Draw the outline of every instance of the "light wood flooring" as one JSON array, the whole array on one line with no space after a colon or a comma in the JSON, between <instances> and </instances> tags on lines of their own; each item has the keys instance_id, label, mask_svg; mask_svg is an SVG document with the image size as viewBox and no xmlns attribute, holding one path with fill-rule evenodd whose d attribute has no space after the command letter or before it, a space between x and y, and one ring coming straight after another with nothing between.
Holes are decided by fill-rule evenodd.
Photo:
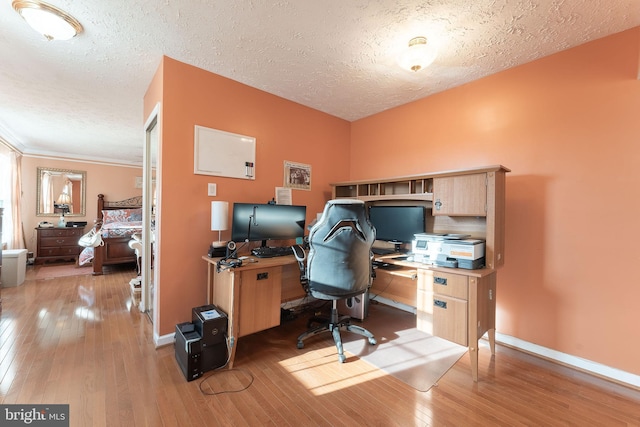
<instances>
[{"instance_id":1,"label":"light wood flooring","mask_svg":"<svg viewBox=\"0 0 640 427\"><path fill-rule=\"evenodd\" d=\"M328 336L307 341L304 350L296 349L296 337L305 327L304 317L239 340L235 369L210 372L200 379L188 383L176 363L173 346L154 349L150 320L133 305L128 284L135 270L114 270L102 276L89 275L37 280L30 266L23 286L2 289L3 310L0 316L0 404L70 404L70 426L480 426L565 426L640 426L640 392L498 345L494 358L484 346L480 351L479 383L471 381L469 359L467 354L428 392L419 392L352 356L343 364L338 363L332 339ZM185 321L190 321L190 313L185 313Z\"/></svg>"}]
</instances>

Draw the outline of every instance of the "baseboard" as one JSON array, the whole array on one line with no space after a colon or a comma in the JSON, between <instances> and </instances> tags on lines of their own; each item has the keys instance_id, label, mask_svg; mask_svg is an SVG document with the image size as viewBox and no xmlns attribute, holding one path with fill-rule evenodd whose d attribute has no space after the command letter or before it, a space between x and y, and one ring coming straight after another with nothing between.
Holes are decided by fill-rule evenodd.
<instances>
[{"instance_id":1,"label":"baseboard","mask_svg":"<svg viewBox=\"0 0 640 427\"><path fill-rule=\"evenodd\" d=\"M173 345L175 338L175 333L172 333L161 336L155 336L154 339L154 343L156 348L157 348L168 345Z\"/></svg>"},{"instance_id":2,"label":"baseboard","mask_svg":"<svg viewBox=\"0 0 640 427\"><path fill-rule=\"evenodd\" d=\"M613 381L617 383L637 389L640 389L640 376L578 357L567 354L541 346L507 335L496 332L496 342L541 357L591 374L603 378Z\"/></svg>"}]
</instances>

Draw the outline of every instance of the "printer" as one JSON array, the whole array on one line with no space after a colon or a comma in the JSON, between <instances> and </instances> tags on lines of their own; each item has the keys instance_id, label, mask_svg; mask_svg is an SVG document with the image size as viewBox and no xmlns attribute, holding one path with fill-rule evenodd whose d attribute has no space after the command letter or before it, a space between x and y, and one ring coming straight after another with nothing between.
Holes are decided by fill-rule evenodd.
<instances>
[{"instance_id":1,"label":"printer","mask_svg":"<svg viewBox=\"0 0 640 427\"><path fill-rule=\"evenodd\" d=\"M468 269L475 269L483 267L485 262L485 241L481 239L472 239L470 235L438 233L420 233L414 235L414 239L412 243L413 261L437 266Z\"/></svg>"}]
</instances>

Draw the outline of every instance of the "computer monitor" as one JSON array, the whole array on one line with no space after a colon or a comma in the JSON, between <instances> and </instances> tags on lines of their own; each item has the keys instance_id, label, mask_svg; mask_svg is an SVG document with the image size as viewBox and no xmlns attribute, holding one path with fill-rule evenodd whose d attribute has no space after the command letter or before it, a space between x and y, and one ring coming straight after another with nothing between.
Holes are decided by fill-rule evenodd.
<instances>
[{"instance_id":1,"label":"computer monitor","mask_svg":"<svg viewBox=\"0 0 640 427\"><path fill-rule=\"evenodd\" d=\"M370 221L376 230L376 239L382 241L393 243L398 249L400 244L413 242L414 234L425 232L425 206L380 206L374 205L369 207L369 215Z\"/></svg>"},{"instance_id":2,"label":"computer monitor","mask_svg":"<svg viewBox=\"0 0 640 427\"><path fill-rule=\"evenodd\" d=\"M306 206L267 204L243 203L234 203L233 208L231 238L234 242L251 241L262 241L262 246L266 246L266 240L285 240L305 237Z\"/></svg>"}]
</instances>

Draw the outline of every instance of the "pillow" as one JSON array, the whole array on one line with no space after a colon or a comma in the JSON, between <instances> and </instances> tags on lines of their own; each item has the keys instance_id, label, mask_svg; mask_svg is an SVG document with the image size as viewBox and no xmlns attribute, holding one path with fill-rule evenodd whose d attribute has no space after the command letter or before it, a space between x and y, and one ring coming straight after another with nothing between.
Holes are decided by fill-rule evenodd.
<instances>
[{"instance_id":1,"label":"pillow","mask_svg":"<svg viewBox=\"0 0 640 427\"><path fill-rule=\"evenodd\" d=\"M142 221L142 208L134 208L132 209L102 210L103 219L103 223L120 222Z\"/></svg>"}]
</instances>

